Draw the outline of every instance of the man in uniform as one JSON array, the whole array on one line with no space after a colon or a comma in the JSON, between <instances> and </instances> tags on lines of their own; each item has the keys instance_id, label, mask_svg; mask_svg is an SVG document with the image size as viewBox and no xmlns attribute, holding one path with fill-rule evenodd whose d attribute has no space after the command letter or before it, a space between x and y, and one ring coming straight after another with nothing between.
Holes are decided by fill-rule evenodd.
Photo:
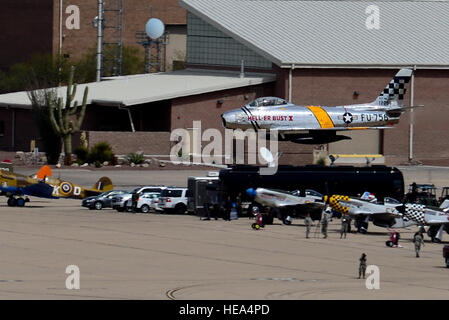
<instances>
[{"instance_id":1,"label":"man in uniform","mask_svg":"<svg viewBox=\"0 0 449 320\"><path fill-rule=\"evenodd\" d=\"M329 219L328 214L330 214L330 208L326 208L326 209L322 214L321 224L322 226L321 230L323 235L323 238L326 239L327 237L328 217Z\"/></svg>"},{"instance_id":2,"label":"man in uniform","mask_svg":"<svg viewBox=\"0 0 449 320\"><path fill-rule=\"evenodd\" d=\"M359 260L360 261L359 268L359 275L358 279L360 279L363 274L363 279L365 279L365 275L367 264L366 266L367 258L366 260L366 255L364 252Z\"/></svg>"},{"instance_id":3,"label":"man in uniform","mask_svg":"<svg viewBox=\"0 0 449 320\"><path fill-rule=\"evenodd\" d=\"M423 237L422 236L420 232L416 232L414 236L413 240L415 247L415 249L416 257L419 258L419 252L421 248L421 244L424 245Z\"/></svg>"},{"instance_id":4,"label":"man in uniform","mask_svg":"<svg viewBox=\"0 0 449 320\"><path fill-rule=\"evenodd\" d=\"M346 215L343 215L341 218L341 231L340 238L341 240L344 234L344 238L346 238L347 231L348 227L348 220Z\"/></svg>"},{"instance_id":5,"label":"man in uniform","mask_svg":"<svg viewBox=\"0 0 449 320\"><path fill-rule=\"evenodd\" d=\"M310 213L307 213L307 215L304 221L304 223L306 227L306 238L309 238L310 231L313 221L310 216Z\"/></svg>"}]
</instances>

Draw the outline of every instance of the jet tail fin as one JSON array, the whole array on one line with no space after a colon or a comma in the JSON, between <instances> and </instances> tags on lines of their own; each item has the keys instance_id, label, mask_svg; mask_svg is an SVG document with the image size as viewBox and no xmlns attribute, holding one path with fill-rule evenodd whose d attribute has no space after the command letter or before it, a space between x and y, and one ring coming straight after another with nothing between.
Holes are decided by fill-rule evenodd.
<instances>
[{"instance_id":1,"label":"jet tail fin","mask_svg":"<svg viewBox=\"0 0 449 320\"><path fill-rule=\"evenodd\" d=\"M92 189L97 190L103 192L113 190L114 187L110 178L108 177L101 177L95 184L92 188Z\"/></svg>"},{"instance_id":2,"label":"jet tail fin","mask_svg":"<svg viewBox=\"0 0 449 320\"><path fill-rule=\"evenodd\" d=\"M377 98L372 104L376 106L385 107L396 109L401 109L403 106L403 102L409 82L414 71L410 69L401 69L386 86Z\"/></svg>"}]
</instances>

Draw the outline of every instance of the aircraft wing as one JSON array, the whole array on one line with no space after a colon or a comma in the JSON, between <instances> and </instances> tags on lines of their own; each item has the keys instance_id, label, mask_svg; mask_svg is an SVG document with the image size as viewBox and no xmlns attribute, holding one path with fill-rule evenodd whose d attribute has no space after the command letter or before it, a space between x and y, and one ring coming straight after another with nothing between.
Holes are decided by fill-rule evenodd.
<instances>
[{"instance_id":1,"label":"aircraft wing","mask_svg":"<svg viewBox=\"0 0 449 320\"><path fill-rule=\"evenodd\" d=\"M53 191L53 187L44 183L37 183L33 184L23 187L18 187L8 186L6 187L0 186L0 191L2 195L8 196L12 195L16 196L20 196L25 195L46 198L57 198L52 195Z\"/></svg>"},{"instance_id":2,"label":"aircraft wing","mask_svg":"<svg viewBox=\"0 0 449 320\"><path fill-rule=\"evenodd\" d=\"M21 191L22 188L10 186L0 186L0 194L3 195L7 196L12 195L23 195L23 193Z\"/></svg>"},{"instance_id":3,"label":"aircraft wing","mask_svg":"<svg viewBox=\"0 0 449 320\"><path fill-rule=\"evenodd\" d=\"M54 188L50 185L43 182L39 182L39 183L34 184L24 187L21 188L24 195L26 195L44 198L55 198L53 199L59 198L54 196L53 197L53 192Z\"/></svg>"}]
</instances>

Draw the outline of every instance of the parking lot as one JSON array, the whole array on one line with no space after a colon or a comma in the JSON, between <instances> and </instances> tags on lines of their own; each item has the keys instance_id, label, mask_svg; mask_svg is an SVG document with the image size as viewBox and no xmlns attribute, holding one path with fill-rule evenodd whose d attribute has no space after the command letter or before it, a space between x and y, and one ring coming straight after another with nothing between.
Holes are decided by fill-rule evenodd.
<instances>
[{"instance_id":1,"label":"parking lot","mask_svg":"<svg viewBox=\"0 0 449 320\"><path fill-rule=\"evenodd\" d=\"M23 208L8 208L5 201L0 204L0 242L2 246L0 292L0 299L71 299L75 298L92 299L332 299L448 299L449 285L442 255L443 244L426 243L422 250L421 259L416 259L411 241L415 229L400 230L402 248L389 248L384 245L389 236L387 230L370 225L368 235L350 234L347 239L339 239L340 220L334 219L329 226L329 239L322 239L313 227L312 238L306 240L303 220L295 220L291 226L282 225L279 220L258 232L250 228L251 221L245 217L231 222L220 220L202 221L196 216L183 215L118 213L109 209L99 211L80 208L80 200L63 199L51 200L34 198ZM358 260L363 251L367 254L368 265L377 265L380 270L380 290L368 290L363 280L357 280ZM180 184L185 177L203 173L159 171L144 173L153 178L152 184ZM80 270L80 290L68 290L65 285L67 265L77 265ZM122 171L112 179L130 186L135 174ZM78 183L96 178L77 172ZM448 234L443 237L447 245Z\"/></svg>"}]
</instances>

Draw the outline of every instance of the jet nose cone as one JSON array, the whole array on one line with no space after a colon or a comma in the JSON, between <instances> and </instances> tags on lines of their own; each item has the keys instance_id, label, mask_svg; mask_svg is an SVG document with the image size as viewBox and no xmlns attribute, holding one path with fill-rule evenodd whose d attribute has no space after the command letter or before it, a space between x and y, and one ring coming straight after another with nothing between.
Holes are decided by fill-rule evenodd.
<instances>
[{"instance_id":1,"label":"jet nose cone","mask_svg":"<svg viewBox=\"0 0 449 320\"><path fill-rule=\"evenodd\" d=\"M229 112L226 112L221 115L223 126L226 128L230 128L230 125L235 124L236 119L235 114L235 112L231 111L227 111Z\"/></svg>"},{"instance_id":2,"label":"jet nose cone","mask_svg":"<svg viewBox=\"0 0 449 320\"><path fill-rule=\"evenodd\" d=\"M257 193L255 189L253 188L248 188L246 191L247 194L252 197L256 197L257 195Z\"/></svg>"},{"instance_id":3,"label":"jet nose cone","mask_svg":"<svg viewBox=\"0 0 449 320\"><path fill-rule=\"evenodd\" d=\"M223 127L226 128L227 126L227 122L225 116L224 118L224 114L221 115L221 116Z\"/></svg>"}]
</instances>

